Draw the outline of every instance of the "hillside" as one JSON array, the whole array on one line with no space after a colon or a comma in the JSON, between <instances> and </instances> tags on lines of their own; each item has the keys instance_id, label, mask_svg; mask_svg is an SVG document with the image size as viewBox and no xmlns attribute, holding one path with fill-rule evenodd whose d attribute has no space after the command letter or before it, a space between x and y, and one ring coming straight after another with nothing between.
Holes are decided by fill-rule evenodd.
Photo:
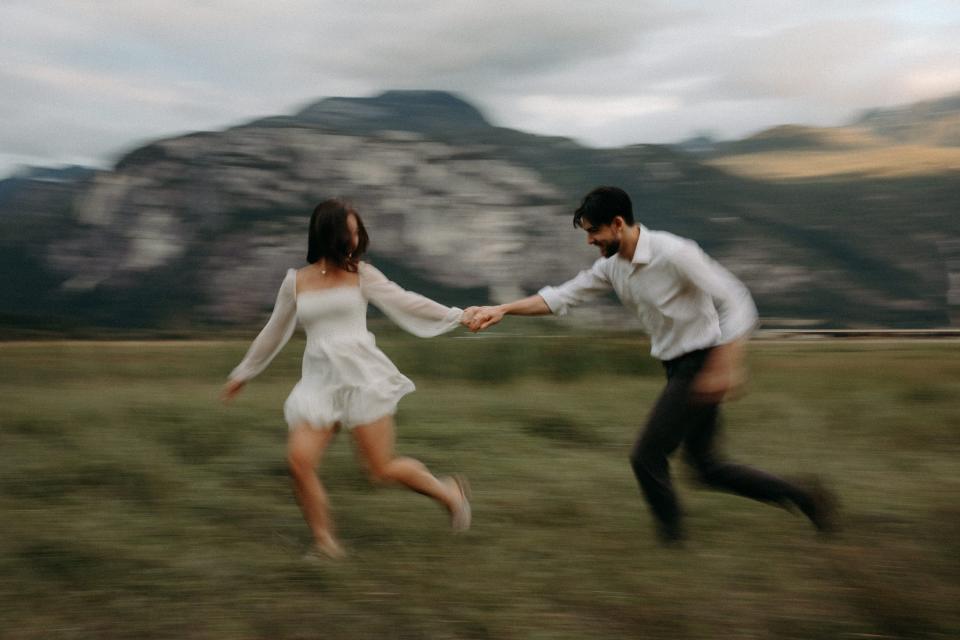
<instances>
[{"instance_id":1,"label":"hillside","mask_svg":"<svg viewBox=\"0 0 960 640\"><path fill-rule=\"evenodd\" d=\"M901 143L960 147L960 92L944 98L890 108L867 110L852 125L869 129L876 134Z\"/></svg>"},{"instance_id":2,"label":"hillside","mask_svg":"<svg viewBox=\"0 0 960 640\"><path fill-rule=\"evenodd\" d=\"M768 323L819 326L943 326L954 308L949 274L957 272L960 194L955 169L938 165L910 173L812 172L798 180L737 170L730 158L783 154L801 167L825 166L825 160L803 157L804 153L862 153L887 150L875 133L784 128L744 141L735 155L698 155L655 144L593 150L561 137L546 137L494 126L470 103L445 92L389 92L373 98L328 98L289 115L257 120L238 127L159 140L126 153L111 171L85 172L55 180L30 177L0 182L0 248L7 277L0 290L5 306L1 322L11 330L76 331L88 326L182 332L228 325L253 326L262 321L285 268L303 263L306 221L313 203L330 196L350 197L364 215L372 236L371 259L407 286L457 305L510 298L565 279L596 257L570 222L571 212L584 192L597 184L620 184L634 196L639 219L648 226L694 237L749 284ZM613 306L601 316L614 325L625 320Z\"/></svg>"},{"instance_id":3,"label":"hillside","mask_svg":"<svg viewBox=\"0 0 960 640\"><path fill-rule=\"evenodd\" d=\"M822 178L830 176L846 176L872 178L905 178L936 174L950 174L960 171L960 94L938 100L884 109L867 110L847 126L823 128L794 125L784 125L765 130L741 140L714 143L706 147L701 141L699 154L715 167L743 176L765 180Z\"/></svg>"}]
</instances>

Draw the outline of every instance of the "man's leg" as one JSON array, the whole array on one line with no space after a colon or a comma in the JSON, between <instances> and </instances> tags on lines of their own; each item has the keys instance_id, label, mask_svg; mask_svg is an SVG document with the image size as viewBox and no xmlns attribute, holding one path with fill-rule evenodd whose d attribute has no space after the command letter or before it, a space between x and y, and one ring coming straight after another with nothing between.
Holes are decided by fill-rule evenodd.
<instances>
[{"instance_id":1,"label":"man's leg","mask_svg":"<svg viewBox=\"0 0 960 640\"><path fill-rule=\"evenodd\" d=\"M661 539L666 542L679 541L683 536L680 520L680 508L670 478L668 457L684 439L686 415L689 393L689 380L671 378L656 403L641 434L634 445L630 458L632 468L652 512L657 519L658 533Z\"/></svg>"},{"instance_id":2,"label":"man's leg","mask_svg":"<svg viewBox=\"0 0 960 640\"><path fill-rule=\"evenodd\" d=\"M776 504L782 507L794 505L809 516L816 510L815 500L807 491L775 475L746 466L731 463L724 459L719 450L718 440L721 429L719 405L715 404L693 405L690 414L690 424L685 442L685 451L687 459L697 472L701 481L708 486L756 500Z\"/></svg>"}]
</instances>

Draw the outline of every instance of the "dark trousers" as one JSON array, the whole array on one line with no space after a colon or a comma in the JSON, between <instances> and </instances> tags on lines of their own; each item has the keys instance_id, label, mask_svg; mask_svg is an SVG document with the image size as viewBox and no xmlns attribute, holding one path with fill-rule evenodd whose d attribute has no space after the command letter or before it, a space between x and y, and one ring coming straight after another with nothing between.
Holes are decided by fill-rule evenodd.
<instances>
[{"instance_id":1,"label":"dark trousers","mask_svg":"<svg viewBox=\"0 0 960 640\"><path fill-rule=\"evenodd\" d=\"M696 471L700 480L708 486L758 500L785 506L793 503L804 511L808 508L811 498L804 490L770 474L726 461L718 450L717 441L720 429L719 404L695 402L691 394L693 380L702 368L711 350L706 349L689 353L674 360L664 362L667 384L657 401L631 453L631 465L646 499L658 523L658 531L663 539L674 540L682 537L681 512L670 478L668 456L683 443L687 460Z\"/></svg>"}]
</instances>

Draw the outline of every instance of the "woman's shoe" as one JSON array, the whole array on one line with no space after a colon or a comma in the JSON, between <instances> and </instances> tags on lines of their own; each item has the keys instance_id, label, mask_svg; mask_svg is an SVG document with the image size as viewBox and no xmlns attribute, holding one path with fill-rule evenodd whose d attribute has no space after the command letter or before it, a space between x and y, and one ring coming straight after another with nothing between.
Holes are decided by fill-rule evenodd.
<instances>
[{"instance_id":1,"label":"woman's shoe","mask_svg":"<svg viewBox=\"0 0 960 640\"><path fill-rule=\"evenodd\" d=\"M304 561L314 562L333 560L338 560L346 557L346 553L342 547L331 537L329 537L322 542L316 541L303 556Z\"/></svg>"},{"instance_id":2,"label":"woman's shoe","mask_svg":"<svg viewBox=\"0 0 960 640\"><path fill-rule=\"evenodd\" d=\"M455 484L460 497L458 504L450 511L451 519L451 528L456 532L463 532L469 529L471 525L472 515L472 511L469 499L471 494L469 483L465 476L455 474L449 478L449 481Z\"/></svg>"}]
</instances>

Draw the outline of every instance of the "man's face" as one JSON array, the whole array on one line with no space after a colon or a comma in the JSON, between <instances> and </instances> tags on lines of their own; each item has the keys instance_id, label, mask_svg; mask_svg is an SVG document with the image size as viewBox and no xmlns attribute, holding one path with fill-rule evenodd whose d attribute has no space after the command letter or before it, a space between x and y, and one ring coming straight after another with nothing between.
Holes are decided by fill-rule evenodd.
<instances>
[{"instance_id":1,"label":"man's face","mask_svg":"<svg viewBox=\"0 0 960 640\"><path fill-rule=\"evenodd\" d=\"M622 225L616 223L620 220L616 217L613 224L597 226L585 218L581 218L580 224L582 229L586 232L588 244L598 247L602 255L608 258L616 255L620 248L620 232Z\"/></svg>"}]
</instances>

